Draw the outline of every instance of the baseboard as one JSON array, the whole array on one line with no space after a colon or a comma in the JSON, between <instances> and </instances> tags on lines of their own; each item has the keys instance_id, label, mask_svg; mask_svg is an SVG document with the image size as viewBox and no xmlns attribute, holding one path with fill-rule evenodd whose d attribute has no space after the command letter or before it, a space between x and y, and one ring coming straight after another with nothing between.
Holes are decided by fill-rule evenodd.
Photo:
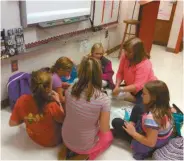
<instances>
[{"instance_id":1,"label":"baseboard","mask_svg":"<svg viewBox=\"0 0 184 161\"><path fill-rule=\"evenodd\" d=\"M155 41L153 41L153 44L163 46L165 46L166 48L167 44L167 43Z\"/></svg>"},{"instance_id":2,"label":"baseboard","mask_svg":"<svg viewBox=\"0 0 184 161\"><path fill-rule=\"evenodd\" d=\"M170 48L168 47L167 46L166 51L170 52L175 53L175 49L174 48Z\"/></svg>"},{"instance_id":3,"label":"baseboard","mask_svg":"<svg viewBox=\"0 0 184 161\"><path fill-rule=\"evenodd\" d=\"M120 49L120 44L106 51L107 56L108 55L114 52L119 49ZM1 101L1 108L5 108L9 106L9 99L7 98Z\"/></svg>"},{"instance_id":4,"label":"baseboard","mask_svg":"<svg viewBox=\"0 0 184 161\"><path fill-rule=\"evenodd\" d=\"M1 108L5 108L9 106L9 99L7 98L1 101Z\"/></svg>"}]
</instances>

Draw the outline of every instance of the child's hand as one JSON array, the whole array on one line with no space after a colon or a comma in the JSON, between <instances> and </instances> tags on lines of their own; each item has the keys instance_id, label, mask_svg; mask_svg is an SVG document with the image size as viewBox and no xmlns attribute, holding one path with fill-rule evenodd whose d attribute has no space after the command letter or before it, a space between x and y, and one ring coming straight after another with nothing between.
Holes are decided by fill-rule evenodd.
<instances>
[{"instance_id":1,"label":"child's hand","mask_svg":"<svg viewBox=\"0 0 184 161\"><path fill-rule=\"evenodd\" d=\"M134 123L129 122L131 123L128 122L125 122L125 126L126 127L122 126L125 131L130 135L132 136L133 135L136 133L136 130L133 124Z\"/></svg>"},{"instance_id":2,"label":"child's hand","mask_svg":"<svg viewBox=\"0 0 184 161\"><path fill-rule=\"evenodd\" d=\"M52 90L52 95L51 95L53 99L57 102L60 102L59 95L57 92L53 91Z\"/></svg>"},{"instance_id":3,"label":"child's hand","mask_svg":"<svg viewBox=\"0 0 184 161\"><path fill-rule=\"evenodd\" d=\"M65 97L63 96L61 100L61 103L65 103Z\"/></svg>"},{"instance_id":4,"label":"child's hand","mask_svg":"<svg viewBox=\"0 0 184 161\"><path fill-rule=\"evenodd\" d=\"M63 82L62 84L62 88L65 89L69 88L70 84L66 82Z\"/></svg>"},{"instance_id":5,"label":"child's hand","mask_svg":"<svg viewBox=\"0 0 184 161\"><path fill-rule=\"evenodd\" d=\"M173 107L171 107L171 112L173 113L177 113L177 110Z\"/></svg>"},{"instance_id":6,"label":"child's hand","mask_svg":"<svg viewBox=\"0 0 184 161\"><path fill-rule=\"evenodd\" d=\"M120 92L120 88L119 87L115 87L112 93L113 96L117 96Z\"/></svg>"}]
</instances>

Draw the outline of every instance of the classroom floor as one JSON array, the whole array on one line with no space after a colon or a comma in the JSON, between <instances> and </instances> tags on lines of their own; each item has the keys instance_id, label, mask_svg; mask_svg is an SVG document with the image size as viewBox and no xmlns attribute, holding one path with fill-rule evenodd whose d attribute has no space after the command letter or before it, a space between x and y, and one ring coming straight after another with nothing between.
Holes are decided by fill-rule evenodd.
<instances>
[{"instance_id":1,"label":"classroom floor","mask_svg":"<svg viewBox=\"0 0 184 161\"><path fill-rule=\"evenodd\" d=\"M59 150L59 146L54 148L44 148L36 144L31 140L30 140L25 131L25 127L22 125L18 127L10 128L8 124L10 113L6 108L1 111L1 159L4 160L57 160L57 154ZM182 92L183 86L182 88L183 70L183 55L184 54L180 53L176 55L172 53L166 52L164 47L153 45L151 53L151 59L156 76L160 79L166 82L169 88L171 97L171 104L174 103L179 106L182 111L184 111L182 96ZM115 139L109 149L102 154L96 159L103 160L133 160L131 151L130 147L127 142ZM114 71L117 71L119 62L117 58L118 51L108 56L112 61ZM112 103L112 111L126 105L120 101L119 103L115 102ZM115 74L114 77L115 79Z\"/></svg>"}]
</instances>

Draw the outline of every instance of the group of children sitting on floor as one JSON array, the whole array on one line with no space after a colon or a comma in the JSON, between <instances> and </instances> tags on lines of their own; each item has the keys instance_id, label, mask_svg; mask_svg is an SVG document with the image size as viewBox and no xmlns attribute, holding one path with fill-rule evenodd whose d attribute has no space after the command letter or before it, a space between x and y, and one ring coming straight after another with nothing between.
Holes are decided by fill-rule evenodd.
<instances>
[{"instance_id":1,"label":"group of children sitting on floor","mask_svg":"<svg viewBox=\"0 0 184 161\"><path fill-rule=\"evenodd\" d=\"M163 81L157 80L154 74L150 60L144 49L142 41L137 38L132 38L124 43L124 54L122 54L118 71L116 77L116 82L114 85L112 77L114 73L111 61L104 57L104 50L101 43L94 44L89 55L84 57L78 67L77 74L78 77L72 85L61 81L61 76L69 77L74 64L68 57L60 57L49 71L40 70L32 72L31 79L31 87L32 95L23 95L17 101L14 107L9 123L10 126L16 126L25 122L27 133L31 139L40 145L47 147L51 147L63 143L57 159L63 160L68 159L88 159L93 160L108 148L112 143L114 137L121 138L130 142L133 152L134 159L144 159L149 156L154 150L167 144L172 134L173 127L172 118L172 109L169 103L170 100L168 87ZM103 90L104 86L112 89L112 95L115 97L122 93L123 100L134 102L135 106L132 111L129 122L127 122L119 118L115 118L112 122L114 129L110 129L110 117L111 101L108 95ZM124 83L123 87L121 87L122 80Z\"/></svg>"}]
</instances>

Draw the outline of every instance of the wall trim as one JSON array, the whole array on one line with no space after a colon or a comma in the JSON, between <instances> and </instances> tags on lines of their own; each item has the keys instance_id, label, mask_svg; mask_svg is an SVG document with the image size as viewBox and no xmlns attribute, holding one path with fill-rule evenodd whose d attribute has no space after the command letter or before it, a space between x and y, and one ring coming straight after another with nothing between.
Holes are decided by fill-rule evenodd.
<instances>
[{"instance_id":1,"label":"wall trim","mask_svg":"<svg viewBox=\"0 0 184 161\"><path fill-rule=\"evenodd\" d=\"M173 48L168 47L167 46L166 51L170 52L175 53L175 49Z\"/></svg>"},{"instance_id":2,"label":"wall trim","mask_svg":"<svg viewBox=\"0 0 184 161\"><path fill-rule=\"evenodd\" d=\"M1 101L1 109L3 109L9 106L9 99L7 98Z\"/></svg>"},{"instance_id":3,"label":"wall trim","mask_svg":"<svg viewBox=\"0 0 184 161\"><path fill-rule=\"evenodd\" d=\"M179 32L178 37L175 48L175 53L179 53L180 51L182 41L183 37L183 19L180 27L180 31Z\"/></svg>"}]
</instances>

